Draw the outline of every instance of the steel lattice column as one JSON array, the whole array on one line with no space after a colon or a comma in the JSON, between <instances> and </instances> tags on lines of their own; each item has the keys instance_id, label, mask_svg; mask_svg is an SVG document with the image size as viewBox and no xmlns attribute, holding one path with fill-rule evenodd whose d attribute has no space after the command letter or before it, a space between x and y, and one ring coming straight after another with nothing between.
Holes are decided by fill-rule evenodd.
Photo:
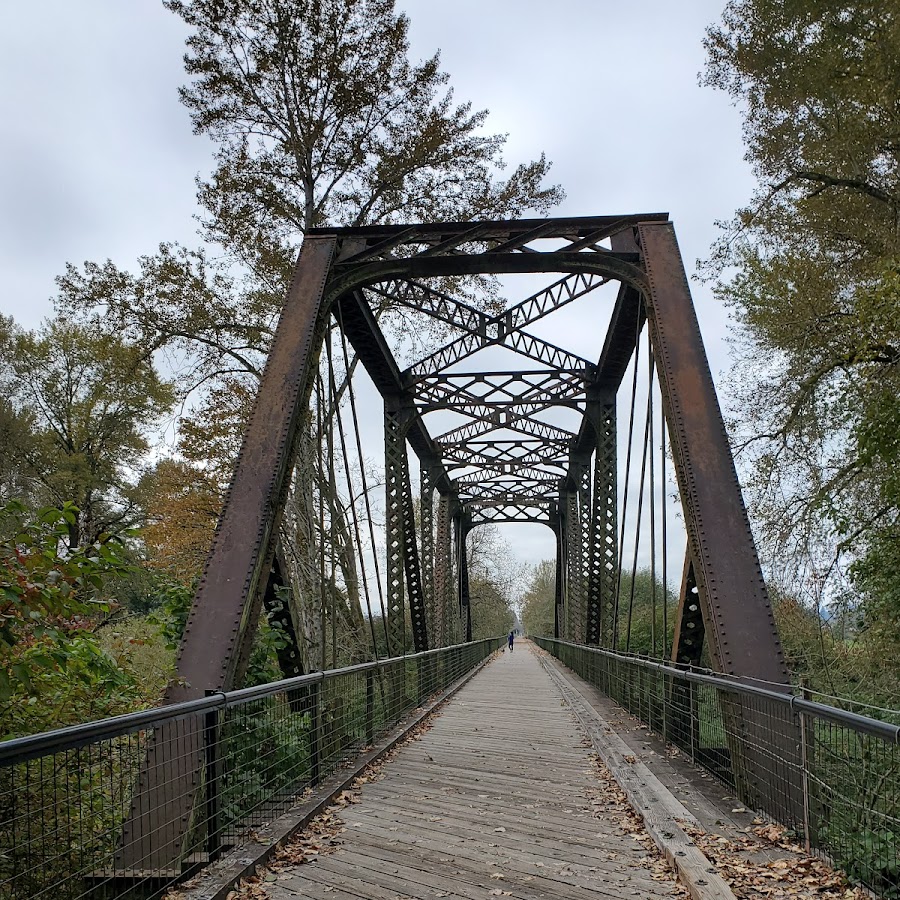
<instances>
[{"instance_id":1,"label":"steel lattice column","mask_svg":"<svg viewBox=\"0 0 900 900\"><path fill-rule=\"evenodd\" d=\"M580 551L582 538L578 510L578 490L570 488L565 496L566 570L565 615L564 626L566 640L578 641L576 625L582 613L578 606L582 596L581 589Z\"/></svg>"},{"instance_id":2,"label":"steel lattice column","mask_svg":"<svg viewBox=\"0 0 900 900\"><path fill-rule=\"evenodd\" d=\"M385 467L386 489L386 592L388 648L389 656L404 652L406 645L404 606L403 553L404 547L401 505L403 473L408 465L405 443L405 432L402 413L385 408Z\"/></svg>"},{"instance_id":3,"label":"steel lattice column","mask_svg":"<svg viewBox=\"0 0 900 900\"><path fill-rule=\"evenodd\" d=\"M594 470L593 499L589 541L590 555L588 586L588 620L587 643L611 646L612 620L618 564L617 554L617 486L616 406L614 396L610 401L598 404L595 417L596 443Z\"/></svg>"},{"instance_id":4,"label":"steel lattice column","mask_svg":"<svg viewBox=\"0 0 900 900\"><path fill-rule=\"evenodd\" d=\"M587 543L590 525L590 457L572 458L570 465L570 475L574 484L570 483L566 499L567 573L566 619L566 639L581 643L585 641L587 629L587 593L589 549Z\"/></svg>"},{"instance_id":5,"label":"steel lattice column","mask_svg":"<svg viewBox=\"0 0 900 900\"><path fill-rule=\"evenodd\" d=\"M433 646L441 646L437 639L437 625L439 605L435 594L434 573L434 518L433 511L434 486L429 465L423 462L420 466L420 517L422 583L428 632Z\"/></svg>"},{"instance_id":6,"label":"steel lattice column","mask_svg":"<svg viewBox=\"0 0 900 900\"><path fill-rule=\"evenodd\" d=\"M587 454L583 459L579 459L573 469L577 478L578 492L578 511L579 523L578 528L580 537L578 558L577 562L579 574L575 613L578 618L573 622L576 638L579 643L585 642L587 637L587 620L590 565L592 549L591 544L591 458Z\"/></svg>"},{"instance_id":7,"label":"steel lattice column","mask_svg":"<svg viewBox=\"0 0 900 900\"><path fill-rule=\"evenodd\" d=\"M416 535L415 520L405 436L411 418L409 410L404 405L385 401L386 530L387 552L387 595L388 637L391 654L403 653L407 647L404 608L404 576L409 605L413 642L416 651L428 649L427 629Z\"/></svg>"},{"instance_id":8,"label":"steel lattice column","mask_svg":"<svg viewBox=\"0 0 900 900\"><path fill-rule=\"evenodd\" d=\"M564 611L563 606L565 570L565 540L563 531L564 519L557 509L552 519L552 525L556 541L555 577L554 596L554 637L558 639L562 637L562 631L564 620Z\"/></svg>"},{"instance_id":9,"label":"steel lattice column","mask_svg":"<svg viewBox=\"0 0 900 900\"><path fill-rule=\"evenodd\" d=\"M461 513L455 517L457 541L457 552L458 562L457 567L458 581L459 619L464 641L471 641L472 637L471 620L471 603L466 542L469 527L465 516Z\"/></svg>"},{"instance_id":10,"label":"steel lattice column","mask_svg":"<svg viewBox=\"0 0 900 900\"><path fill-rule=\"evenodd\" d=\"M440 493L438 503L434 574L434 591L436 599L436 618L433 642L435 647L446 646L452 642L450 622L453 605L452 541L451 494Z\"/></svg>"}]
</instances>

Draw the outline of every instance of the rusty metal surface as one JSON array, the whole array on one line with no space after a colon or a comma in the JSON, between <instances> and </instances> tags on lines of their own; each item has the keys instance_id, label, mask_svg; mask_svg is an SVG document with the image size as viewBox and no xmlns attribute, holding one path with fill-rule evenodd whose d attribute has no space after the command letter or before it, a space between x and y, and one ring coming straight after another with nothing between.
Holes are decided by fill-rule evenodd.
<instances>
[{"instance_id":1,"label":"rusty metal surface","mask_svg":"<svg viewBox=\"0 0 900 900\"><path fill-rule=\"evenodd\" d=\"M178 676L166 692L166 702L186 700L233 688L248 657L271 564L301 413L309 404L312 362L318 351L317 333L323 326L322 295L335 248L333 237L306 240L275 336L258 395L207 561L186 625L177 661ZM188 827L203 764L202 733L185 723L174 723L154 731L124 829L116 864L125 868L162 868L179 860L182 839Z\"/></svg>"},{"instance_id":2,"label":"rusty metal surface","mask_svg":"<svg viewBox=\"0 0 900 900\"><path fill-rule=\"evenodd\" d=\"M587 613L587 643L608 645L611 635L611 618L618 576L617 439L615 396L607 397L602 401L597 401L591 417L596 435L590 529Z\"/></svg>"},{"instance_id":3,"label":"rusty metal surface","mask_svg":"<svg viewBox=\"0 0 900 900\"><path fill-rule=\"evenodd\" d=\"M686 554L676 615L671 658L677 664L696 667L700 665L705 635L704 608L705 604L701 603L689 549Z\"/></svg>"},{"instance_id":4,"label":"rusty metal surface","mask_svg":"<svg viewBox=\"0 0 900 900\"><path fill-rule=\"evenodd\" d=\"M647 313L659 371L664 406L700 598L708 610L706 635L717 671L788 685L788 673L753 539L675 235L671 223L638 226L648 279Z\"/></svg>"},{"instance_id":5,"label":"rusty metal surface","mask_svg":"<svg viewBox=\"0 0 900 900\"><path fill-rule=\"evenodd\" d=\"M166 695L172 701L234 686L246 663L262 601L271 602L278 572L270 572L300 415L307 408L325 324L331 313L385 402L388 633L392 654L472 637L466 538L472 528L491 522L537 522L553 528L557 542L556 634L601 645L613 640L612 600L619 582L617 523L616 395L647 316L696 577L699 603L680 606L678 647L690 615L699 613L715 664L723 672L786 683L786 672L672 226L664 214L502 222L457 223L312 230L306 238L214 543L189 619L179 659L181 682ZM172 861L189 818L202 758L202 735L168 734L162 728L154 740L126 831L124 860L139 860L148 809L166 808L168 818L154 865ZM531 334L527 327L613 280L621 283L597 363ZM551 285L493 315L434 287L435 277L513 273L557 273ZM457 337L402 370L377 319L385 304L415 310L457 330ZM460 372L458 365L492 346L517 354L525 361L517 370ZM451 410L467 421L433 439L423 417L432 410ZM415 522L408 448L416 452L422 476L422 526ZM563 406L580 414L580 424L574 432L542 420L542 413ZM177 748L179 762L160 780L158 773ZM410 615L413 642L406 640L406 614ZM589 325L594 330L598 304L593 305ZM440 495L435 523L433 491Z\"/></svg>"},{"instance_id":6,"label":"rusty metal surface","mask_svg":"<svg viewBox=\"0 0 900 900\"><path fill-rule=\"evenodd\" d=\"M260 601L274 550L274 538L288 484L300 417L308 406L312 385L311 375L319 350L317 335L325 325L321 302L335 247L334 239L320 238L305 241L292 284L278 327L212 546L185 629L177 666L183 686L173 688L166 699L188 699L207 691L234 688L249 649Z\"/></svg>"}]
</instances>

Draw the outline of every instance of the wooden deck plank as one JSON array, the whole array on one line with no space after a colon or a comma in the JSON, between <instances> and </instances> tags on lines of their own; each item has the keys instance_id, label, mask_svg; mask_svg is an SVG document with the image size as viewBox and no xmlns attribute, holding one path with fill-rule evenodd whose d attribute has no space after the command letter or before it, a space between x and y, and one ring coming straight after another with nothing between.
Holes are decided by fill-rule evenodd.
<instances>
[{"instance_id":1,"label":"wooden deck plank","mask_svg":"<svg viewBox=\"0 0 900 900\"><path fill-rule=\"evenodd\" d=\"M420 837L411 841L415 846L418 860L424 863L438 864L449 855L458 861L466 860L472 863L489 862L493 870L503 872L513 870L537 878L547 878L584 887L596 888L597 879L601 877L606 884L615 886L615 891L620 891L623 885L635 886L642 882L645 886L655 887L653 880L641 877L641 873L636 867L628 872L611 870L607 865L600 865L597 859L583 857L577 862L561 859L553 859L543 862L539 856L521 848L489 847L486 851L483 844L473 847L471 842L462 841L456 845ZM372 835L359 835L358 845L364 852L376 850L408 853L401 841L392 841ZM606 857L604 861L618 857L614 855Z\"/></svg>"},{"instance_id":2,"label":"wooden deck plank","mask_svg":"<svg viewBox=\"0 0 900 900\"><path fill-rule=\"evenodd\" d=\"M611 820L593 815L587 794L598 786L592 770L592 753L555 684L524 645L516 653L500 655L459 692L420 739L403 747L385 768L383 779L361 785L358 802L340 811L346 827L339 850L281 873L270 891L274 900L329 897L372 899L458 897L474 900L503 895L523 900L643 898L650 900L685 896L672 880L660 880L641 843Z\"/></svg>"}]
</instances>

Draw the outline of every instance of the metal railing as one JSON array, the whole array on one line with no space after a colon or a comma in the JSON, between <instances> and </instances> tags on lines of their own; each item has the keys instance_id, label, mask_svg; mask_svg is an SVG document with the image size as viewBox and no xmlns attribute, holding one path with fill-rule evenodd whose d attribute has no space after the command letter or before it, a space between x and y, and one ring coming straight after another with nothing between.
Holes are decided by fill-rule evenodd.
<instances>
[{"instance_id":1,"label":"metal railing","mask_svg":"<svg viewBox=\"0 0 900 900\"><path fill-rule=\"evenodd\" d=\"M675 668L666 664L554 639L532 638L538 645L633 714L663 738L736 792L742 803L794 830L807 849L824 855L880 897L900 898L900 711L895 722L884 721L723 676Z\"/></svg>"},{"instance_id":2,"label":"metal railing","mask_svg":"<svg viewBox=\"0 0 900 900\"><path fill-rule=\"evenodd\" d=\"M491 639L304 676L0 743L0 898L7 900L150 897L158 895L248 837L259 826L289 809L305 792L398 723L405 714L462 677L499 647L501 639ZM153 735L163 733L181 749L181 757L169 755L165 772L153 771ZM136 787L149 776L155 786L148 809L134 811L143 795ZM179 814L184 821L173 830L172 821Z\"/></svg>"}]
</instances>

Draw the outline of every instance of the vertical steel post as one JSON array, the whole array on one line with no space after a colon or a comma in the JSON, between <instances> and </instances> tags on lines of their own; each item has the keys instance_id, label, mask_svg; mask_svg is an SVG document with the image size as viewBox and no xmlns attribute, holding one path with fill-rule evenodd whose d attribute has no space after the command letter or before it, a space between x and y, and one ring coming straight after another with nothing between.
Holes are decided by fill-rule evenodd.
<instances>
[{"instance_id":1,"label":"vertical steel post","mask_svg":"<svg viewBox=\"0 0 900 900\"><path fill-rule=\"evenodd\" d=\"M221 781L220 772L220 756L219 743L220 735L219 708L214 708L205 714L204 732L205 748L206 838L206 850L209 862L216 861L221 850L221 839L219 818ZM218 692L206 690L206 696L217 694Z\"/></svg>"},{"instance_id":2,"label":"vertical steel post","mask_svg":"<svg viewBox=\"0 0 900 900\"><path fill-rule=\"evenodd\" d=\"M581 554L582 538L578 505L578 495L577 486L569 485L565 497L566 569L566 586L564 632L565 638L570 641L579 641L577 625L584 611L582 589Z\"/></svg>"},{"instance_id":3,"label":"vertical steel post","mask_svg":"<svg viewBox=\"0 0 900 900\"><path fill-rule=\"evenodd\" d=\"M404 560L403 493L404 473L408 466L405 438L404 418L402 411L386 400L384 418L386 504L385 508L386 548L386 604L388 645L388 656L405 654L407 647L404 602Z\"/></svg>"},{"instance_id":4,"label":"vertical steel post","mask_svg":"<svg viewBox=\"0 0 900 900\"><path fill-rule=\"evenodd\" d=\"M596 404L595 422L596 430L593 489L589 545L590 556L588 582L588 624L587 643L610 647L612 638L612 620L618 568L617 531L617 461L615 393Z\"/></svg>"},{"instance_id":5,"label":"vertical steel post","mask_svg":"<svg viewBox=\"0 0 900 900\"><path fill-rule=\"evenodd\" d=\"M366 673L366 741L369 746L374 742L374 721L375 689L374 685L375 677L375 673L373 669L367 669Z\"/></svg>"},{"instance_id":6,"label":"vertical steel post","mask_svg":"<svg viewBox=\"0 0 900 900\"><path fill-rule=\"evenodd\" d=\"M450 634L450 619L454 593L452 573L452 536L451 495L440 492L438 504L436 539L434 553L435 560L434 573L434 591L436 599L436 626L433 641L435 648L453 643Z\"/></svg>"},{"instance_id":7,"label":"vertical steel post","mask_svg":"<svg viewBox=\"0 0 900 900\"><path fill-rule=\"evenodd\" d=\"M310 730L309 734L310 770L310 782L313 786L319 783L321 776L322 703L322 694L323 680L311 684L309 689L310 703Z\"/></svg>"},{"instance_id":8,"label":"vertical steel post","mask_svg":"<svg viewBox=\"0 0 900 900\"><path fill-rule=\"evenodd\" d=\"M472 637L471 603L468 566L468 557L466 544L469 525L466 517L461 511L456 518L457 547L458 561L458 580L459 614L466 642L471 641Z\"/></svg>"},{"instance_id":9,"label":"vertical steel post","mask_svg":"<svg viewBox=\"0 0 900 900\"><path fill-rule=\"evenodd\" d=\"M812 841L810 790L810 741L808 730L806 713L801 710L799 714L801 747L802 792L803 796L803 814L804 844L806 852L810 853ZM804 676L801 680L801 693L804 700L810 700L810 693Z\"/></svg>"},{"instance_id":10,"label":"vertical steel post","mask_svg":"<svg viewBox=\"0 0 900 900\"><path fill-rule=\"evenodd\" d=\"M592 522L591 507L592 496L591 485L591 460L589 453L579 456L573 469L577 479L578 519L578 533L579 537L577 561L578 573L578 590L576 611L576 619L573 624L575 639L579 643L585 643L588 635L588 600L591 554L591 526Z\"/></svg>"},{"instance_id":11,"label":"vertical steel post","mask_svg":"<svg viewBox=\"0 0 900 900\"><path fill-rule=\"evenodd\" d=\"M404 586L407 598L414 650L418 652L428 650L428 633L413 501L405 435L416 412L407 397L387 397L385 401L385 437L388 633L391 644L390 653L405 653L408 648L404 599Z\"/></svg>"},{"instance_id":12,"label":"vertical steel post","mask_svg":"<svg viewBox=\"0 0 900 900\"><path fill-rule=\"evenodd\" d=\"M554 603L554 638L558 640L563 637L565 618L564 602L565 598L565 590L566 562L565 517L558 508L556 514L554 532L556 539L556 557Z\"/></svg>"},{"instance_id":13,"label":"vertical steel post","mask_svg":"<svg viewBox=\"0 0 900 900\"><path fill-rule=\"evenodd\" d=\"M434 516L434 482L430 463L420 462L420 533L422 588L427 628L432 648L442 646L438 638L439 603L436 597L434 573L435 565Z\"/></svg>"}]
</instances>

